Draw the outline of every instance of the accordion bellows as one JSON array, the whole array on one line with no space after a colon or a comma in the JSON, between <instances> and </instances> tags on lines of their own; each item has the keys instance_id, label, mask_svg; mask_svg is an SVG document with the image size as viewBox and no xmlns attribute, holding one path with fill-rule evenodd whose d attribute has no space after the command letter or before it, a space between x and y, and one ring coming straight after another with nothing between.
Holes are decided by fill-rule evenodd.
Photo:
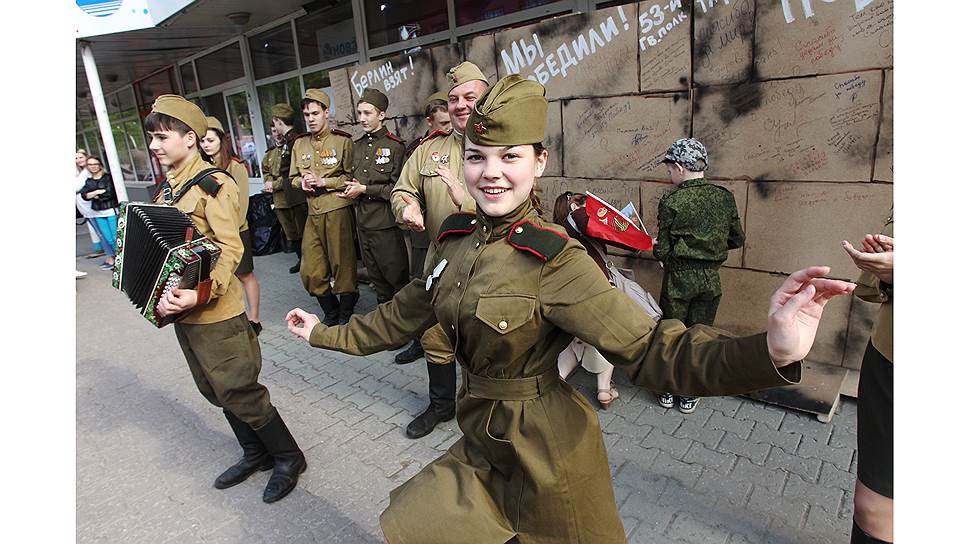
<instances>
[{"instance_id":1,"label":"accordion bellows","mask_svg":"<svg viewBox=\"0 0 968 544\"><path fill-rule=\"evenodd\" d=\"M201 282L207 279L221 252L220 248L206 237L200 235L189 217L182 211L172 206L162 204L122 203L119 212L117 235L117 253L113 273L113 286L126 294L134 305L147 320L159 328L177 320L181 315L158 316L156 307L160 299L173 288L194 289Z\"/></svg>"}]
</instances>

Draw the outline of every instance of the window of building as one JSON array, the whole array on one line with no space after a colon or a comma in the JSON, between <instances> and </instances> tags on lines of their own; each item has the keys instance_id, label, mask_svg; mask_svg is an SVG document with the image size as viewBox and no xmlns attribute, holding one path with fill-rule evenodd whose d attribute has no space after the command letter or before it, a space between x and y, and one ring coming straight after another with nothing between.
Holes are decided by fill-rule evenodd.
<instances>
[{"instance_id":1,"label":"window of building","mask_svg":"<svg viewBox=\"0 0 968 544\"><path fill-rule=\"evenodd\" d=\"M302 116L299 112L301 97L299 81L296 77L289 79L257 87L260 111L262 117L265 134L266 147L270 148L276 145L271 136L272 117L271 108L277 103L288 103L297 114L295 118L296 124L294 130L302 131Z\"/></svg>"},{"instance_id":2,"label":"window of building","mask_svg":"<svg viewBox=\"0 0 968 544\"><path fill-rule=\"evenodd\" d=\"M369 47L375 48L447 30L449 26L446 0L364 0Z\"/></svg>"},{"instance_id":3,"label":"window of building","mask_svg":"<svg viewBox=\"0 0 968 544\"><path fill-rule=\"evenodd\" d=\"M291 24L288 22L249 38L249 47L255 79L262 79L298 69L297 65Z\"/></svg>"},{"instance_id":4,"label":"window of building","mask_svg":"<svg viewBox=\"0 0 968 544\"><path fill-rule=\"evenodd\" d=\"M313 88L326 88L331 86L329 75L329 71L325 70L302 75L303 76L304 88L308 89Z\"/></svg>"},{"instance_id":5,"label":"window of building","mask_svg":"<svg viewBox=\"0 0 968 544\"><path fill-rule=\"evenodd\" d=\"M200 58L195 61L198 76L200 89L204 89L244 77L244 69L242 60L240 43L236 42Z\"/></svg>"},{"instance_id":6,"label":"window of building","mask_svg":"<svg viewBox=\"0 0 968 544\"><path fill-rule=\"evenodd\" d=\"M193 65L192 61L184 64L179 67L183 88L184 95L196 92L199 90L194 71Z\"/></svg>"},{"instance_id":7,"label":"window of building","mask_svg":"<svg viewBox=\"0 0 968 544\"><path fill-rule=\"evenodd\" d=\"M506 15L520 11L552 3L558 0L493 0L489 2L481 2L469 0L455 0L456 20L457 26L461 26L471 24Z\"/></svg>"},{"instance_id":8,"label":"window of building","mask_svg":"<svg viewBox=\"0 0 968 544\"><path fill-rule=\"evenodd\" d=\"M140 105L147 108L151 105L158 96L165 94L178 94L174 71L171 67L134 83L135 94L137 95Z\"/></svg>"},{"instance_id":9,"label":"window of building","mask_svg":"<svg viewBox=\"0 0 968 544\"><path fill-rule=\"evenodd\" d=\"M296 20L296 30L301 66L309 66L358 53L351 1L339 1L306 15Z\"/></svg>"}]
</instances>

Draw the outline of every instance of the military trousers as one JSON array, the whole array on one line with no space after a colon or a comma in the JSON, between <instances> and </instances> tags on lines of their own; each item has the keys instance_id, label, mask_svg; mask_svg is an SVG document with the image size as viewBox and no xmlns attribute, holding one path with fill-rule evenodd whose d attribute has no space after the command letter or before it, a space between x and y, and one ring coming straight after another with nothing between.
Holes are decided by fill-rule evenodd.
<instances>
[{"instance_id":1,"label":"military trousers","mask_svg":"<svg viewBox=\"0 0 968 544\"><path fill-rule=\"evenodd\" d=\"M682 270L667 270L664 275L660 297L660 306L663 312L663 318L680 320L688 327L697 324L712 325L715 319L722 293L718 268L698 268Z\"/></svg>"},{"instance_id":2,"label":"military trousers","mask_svg":"<svg viewBox=\"0 0 968 544\"><path fill-rule=\"evenodd\" d=\"M321 214L309 216L305 226L302 242L302 257L300 267L300 275L305 289L313 296L325 296L332 293L345 294L358 292L357 283L356 251L353 237L354 229L353 208L348 206Z\"/></svg>"},{"instance_id":3,"label":"military trousers","mask_svg":"<svg viewBox=\"0 0 968 544\"><path fill-rule=\"evenodd\" d=\"M286 239L290 241L300 240L302 238L308 215L308 205L304 203L288 208L274 208L274 211L284 232Z\"/></svg>"},{"instance_id":4,"label":"military trousers","mask_svg":"<svg viewBox=\"0 0 968 544\"><path fill-rule=\"evenodd\" d=\"M409 282L409 266L403 231L396 227L392 227L385 229L369 230L359 229L359 238L363 261L375 290L378 303L386 302L392 299L393 295Z\"/></svg>"},{"instance_id":5,"label":"military trousers","mask_svg":"<svg viewBox=\"0 0 968 544\"><path fill-rule=\"evenodd\" d=\"M414 231L408 231L410 242L410 270L411 278L421 277L426 259L430 242L427 231L416 232Z\"/></svg>"},{"instance_id":6,"label":"military trousers","mask_svg":"<svg viewBox=\"0 0 968 544\"><path fill-rule=\"evenodd\" d=\"M261 349L255 333L243 313L235 317L211 324L174 324L175 333L199 392L213 405L223 408L255 429L267 424L276 413L270 401L269 392L258 380L261 369Z\"/></svg>"}]
</instances>

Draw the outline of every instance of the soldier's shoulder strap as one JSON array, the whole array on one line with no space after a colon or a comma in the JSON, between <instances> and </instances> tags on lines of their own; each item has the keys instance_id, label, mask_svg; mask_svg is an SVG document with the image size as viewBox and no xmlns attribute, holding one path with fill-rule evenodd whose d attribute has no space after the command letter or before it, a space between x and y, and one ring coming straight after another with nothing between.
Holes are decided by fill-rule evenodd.
<instances>
[{"instance_id":1,"label":"soldier's shoulder strap","mask_svg":"<svg viewBox=\"0 0 968 544\"><path fill-rule=\"evenodd\" d=\"M523 220L513 224L507 238L508 243L517 249L528 253L545 262L557 256L565 247L569 239L567 235L554 229L545 227L532 220Z\"/></svg>"},{"instance_id":2,"label":"soldier's shoulder strap","mask_svg":"<svg viewBox=\"0 0 968 544\"><path fill-rule=\"evenodd\" d=\"M472 212L456 212L451 214L442 222L437 239L438 243L444 240L447 236L454 235L464 235L476 231L476 214Z\"/></svg>"},{"instance_id":3,"label":"soldier's shoulder strap","mask_svg":"<svg viewBox=\"0 0 968 544\"><path fill-rule=\"evenodd\" d=\"M388 130L386 134L388 138L405 146L405 142L400 138L392 132Z\"/></svg>"},{"instance_id":4,"label":"soldier's shoulder strap","mask_svg":"<svg viewBox=\"0 0 968 544\"><path fill-rule=\"evenodd\" d=\"M337 129L331 129L331 133L338 135L348 138L352 140L352 136L350 133Z\"/></svg>"},{"instance_id":5,"label":"soldier's shoulder strap","mask_svg":"<svg viewBox=\"0 0 968 544\"><path fill-rule=\"evenodd\" d=\"M421 145L426 142L441 136L447 136L451 133L448 131L438 130L433 132L420 141Z\"/></svg>"}]
</instances>

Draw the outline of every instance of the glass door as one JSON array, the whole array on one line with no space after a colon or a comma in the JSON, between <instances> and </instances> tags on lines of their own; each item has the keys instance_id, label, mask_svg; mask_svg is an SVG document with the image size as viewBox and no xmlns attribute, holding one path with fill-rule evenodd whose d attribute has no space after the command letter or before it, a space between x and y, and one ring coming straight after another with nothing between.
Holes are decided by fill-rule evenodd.
<instances>
[{"instance_id":1,"label":"glass door","mask_svg":"<svg viewBox=\"0 0 968 544\"><path fill-rule=\"evenodd\" d=\"M250 178L256 178L257 185L261 187L260 152L254 129L252 112L258 110L254 106L254 101L245 87L224 91L225 108L227 113L228 125L226 129L231 131L232 139L236 154L241 158L248 171Z\"/></svg>"}]
</instances>

